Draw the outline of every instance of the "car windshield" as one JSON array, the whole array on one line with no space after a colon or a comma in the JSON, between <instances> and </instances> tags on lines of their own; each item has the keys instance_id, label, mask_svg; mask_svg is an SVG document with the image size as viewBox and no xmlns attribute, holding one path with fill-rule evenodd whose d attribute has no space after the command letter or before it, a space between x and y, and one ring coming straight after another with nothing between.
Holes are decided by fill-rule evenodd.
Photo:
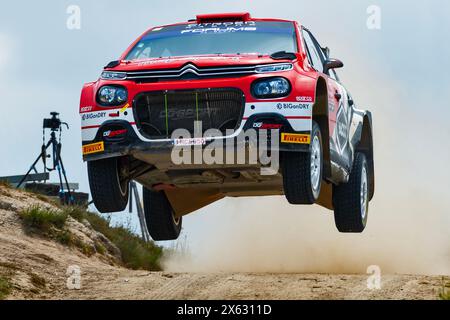
<instances>
[{"instance_id":1,"label":"car windshield","mask_svg":"<svg viewBox=\"0 0 450 320\"><path fill-rule=\"evenodd\" d=\"M198 55L225 54L245 54L249 53L266 54L270 54L281 51L292 52L296 52L297 48L295 31L293 22L260 22L251 21L247 22L229 22L194 24L187 24L156 28L152 29L146 34L142 38L131 50L126 56L126 60L136 60L152 58Z\"/></svg>"}]
</instances>

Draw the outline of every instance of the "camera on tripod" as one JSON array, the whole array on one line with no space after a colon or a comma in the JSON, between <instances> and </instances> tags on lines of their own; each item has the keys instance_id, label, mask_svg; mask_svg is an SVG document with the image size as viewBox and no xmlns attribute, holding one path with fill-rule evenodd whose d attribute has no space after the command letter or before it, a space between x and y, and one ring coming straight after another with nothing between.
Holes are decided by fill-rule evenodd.
<instances>
[{"instance_id":1,"label":"camera on tripod","mask_svg":"<svg viewBox=\"0 0 450 320\"><path fill-rule=\"evenodd\" d=\"M59 113L55 112L51 112L51 118L44 118L43 123L43 128L45 129L49 129L53 131L58 131L61 126L62 123L60 119L59 118Z\"/></svg>"},{"instance_id":2,"label":"camera on tripod","mask_svg":"<svg viewBox=\"0 0 450 320\"><path fill-rule=\"evenodd\" d=\"M39 161L42 160L44 167L44 173L48 172L57 171L59 176L60 196L62 202L71 204L74 201L72 195L61 156L62 142L61 143L62 135L62 125L65 125L69 130L69 126L67 123L60 120L58 112L50 112L51 118L45 118L43 121L43 143L41 147L41 152L26 174L22 178L17 187L20 188L32 171L37 172L36 166ZM50 139L46 144L45 140L46 134L44 129L50 129ZM52 158L53 162L51 166L48 168L47 158ZM56 131L59 131L59 140L57 137ZM50 155L48 152L49 147L52 149Z\"/></svg>"}]
</instances>

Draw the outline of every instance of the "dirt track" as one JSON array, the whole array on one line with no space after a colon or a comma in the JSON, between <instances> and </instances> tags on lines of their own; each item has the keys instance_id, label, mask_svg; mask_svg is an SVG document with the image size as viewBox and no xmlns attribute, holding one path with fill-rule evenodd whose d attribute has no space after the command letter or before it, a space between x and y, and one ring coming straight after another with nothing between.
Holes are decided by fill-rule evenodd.
<instances>
[{"instance_id":1,"label":"dirt track","mask_svg":"<svg viewBox=\"0 0 450 320\"><path fill-rule=\"evenodd\" d=\"M112 260L98 254L88 257L77 250L40 237L27 235L24 231L17 213L21 208L41 201L32 196L10 190L0 195L0 275L9 274L14 288L8 299L232 299L437 299L439 290L442 286L441 277L392 275L382 277L382 289L373 291L367 289L366 283L367 275L280 274L224 273L204 274L133 271L122 268L114 264ZM67 288L67 268L74 265L79 266L81 273L81 290L71 290Z\"/></svg>"},{"instance_id":2,"label":"dirt track","mask_svg":"<svg viewBox=\"0 0 450 320\"><path fill-rule=\"evenodd\" d=\"M252 299L268 299L272 300L285 299L436 299L441 281L439 277L408 276L385 276L381 290L371 291L366 288L366 277L353 275L281 274L184 274L133 272L115 270L114 272L102 274L89 272L83 277L84 285L81 290L61 292L51 298L90 299Z\"/></svg>"}]
</instances>

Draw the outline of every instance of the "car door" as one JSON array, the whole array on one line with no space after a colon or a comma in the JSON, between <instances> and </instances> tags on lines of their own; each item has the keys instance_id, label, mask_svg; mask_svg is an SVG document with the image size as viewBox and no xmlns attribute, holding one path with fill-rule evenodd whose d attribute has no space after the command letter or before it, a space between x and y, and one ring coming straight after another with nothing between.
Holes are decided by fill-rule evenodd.
<instances>
[{"instance_id":1,"label":"car door","mask_svg":"<svg viewBox=\"0 0 450 320\"><path fill-rule=\"evenodd\" d=\"M335 71L330 69L327 73L324 73L323 63L330 57L326 56L324 51L310 31L305 28L303 30L303 36L311 62L316 70L321 73L323 77L327 80L328 94L329 121L330 147L330 157L332 162L342 168L349 172L352 160L352 154L349 139L349 134L353 109L350 104L351 99L346 89L340 82Z\"/></svg>"},{"instance_id":2,"label":"car door","mask_svg":"<svg viewBox=\"0 0 450 320\"><path fill-rule=\"evenodd\" d=\"M333 129L330 133L330 155L333 162L344 168L348 172L350 172L352 161L352 154L349 136L353 109L349 101L353 101L350 95L344 86L339 81L335 71L331 70L327 74L329 83L332 88L334 93L329 102L329 112L334 115L330 118L330 128L333 127Z\"/></svg>"}]
</instances>

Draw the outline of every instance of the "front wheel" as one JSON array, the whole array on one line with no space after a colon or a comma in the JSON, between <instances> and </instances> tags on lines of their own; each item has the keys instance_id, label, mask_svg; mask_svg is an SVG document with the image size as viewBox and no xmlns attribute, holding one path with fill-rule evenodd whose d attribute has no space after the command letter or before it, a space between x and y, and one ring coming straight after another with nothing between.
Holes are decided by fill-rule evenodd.
<instances>
[{"instance_id":1,"label":"front wheel","mask_svg":"<svg viewBox=\"0 0 450 320\"><path fill-rule=\"evenodd\" d=\"M343 233L362 233L366 226L368 217L370 186L368 178L368 167L365 154L358 152L356 155L348 183L335 187L333 195L334 199L334 207L335 223L338 230Z\"/></svg>"},{"instance_id":2,"label":"front wheel","mask_svg":"<svg viewBox=\"0 0 450 320\"><path fill-rule=\"evenodd\" d=\"M123 173L124 165L120 162L121 158L110 158L94 161L89 161L87 165L90 188L94 204L100 213L107 213L124 211L128 203L129 195L129 180Z\"/></svg>"},{"instance_id":3,"label":"front wheel","mask_svg":"<svg viewBox=\"0 0 450 320\"><path fill-rule=\"evenodd\" d=\"M320 128L317 123L313 121L312 126L310 149L308 153L296 152L284 152L282 155L282 168L284 192L289 203L294 204L314 204L319 197L321 189L323 166L323 157L322 138Z\"/></svg>"},{"instance_id":4,"label":"front wheel","mask_svg":"<svg viewBox=\"0 0 450 320\"><path fill-rule=\"evenodd\" d=\"M160 241L177 240L180 234L182 226L182 217L176 217L171 205L163 191L156 192L143 187L143 197L145 218L148 231L153 240Z\"/></svg>"}]
</instances>

